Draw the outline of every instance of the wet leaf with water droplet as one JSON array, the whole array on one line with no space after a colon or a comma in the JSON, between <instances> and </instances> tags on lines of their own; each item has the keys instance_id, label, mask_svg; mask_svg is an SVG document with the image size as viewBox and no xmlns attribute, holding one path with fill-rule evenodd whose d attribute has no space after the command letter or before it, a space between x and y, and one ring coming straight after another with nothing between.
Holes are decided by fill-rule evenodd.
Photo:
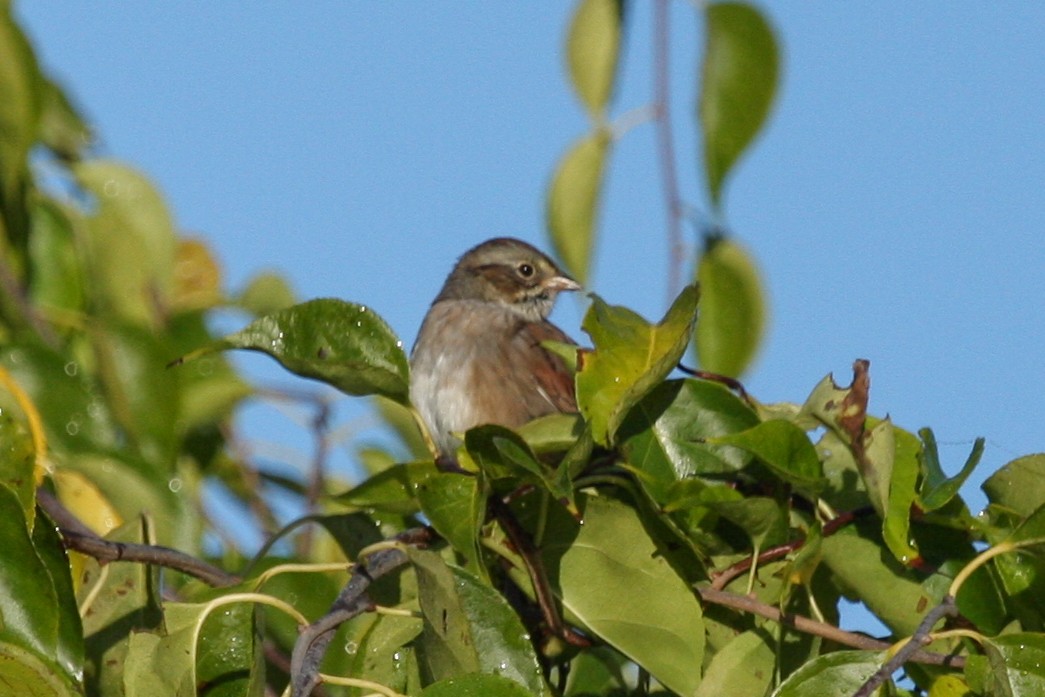
<instances>
[{"instance_id":1,"label":"wet leaf with water droplet","mask_svg":"<svg viewBox=\"0 0 1045 697\"><path fill-rule=\"evenodd\" d=\"M408 401L409 370L407 358L392 330L377 314L364 307L337 299L316 299L287 308L259 318L245 328L185 357L189 360L213 351L236 349L258 351L270 355L293 373L324 382L350 395L382 395L402 404Z\"/></svg>"}]
</instances>

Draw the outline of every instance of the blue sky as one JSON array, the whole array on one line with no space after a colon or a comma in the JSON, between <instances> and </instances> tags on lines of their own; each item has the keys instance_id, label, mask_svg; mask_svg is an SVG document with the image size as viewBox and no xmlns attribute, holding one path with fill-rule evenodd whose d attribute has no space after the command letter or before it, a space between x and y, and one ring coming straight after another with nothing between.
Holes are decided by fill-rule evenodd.
<instances>
[{"instance_id":1,"label":"blue sky","mask_svg":"<svg viewBox=\"0 0 1045 697\"><path fill-rule=\"evenodd\" d=\"M229 288L238 289L259 269L277 269L290 279L299 297L337 296L376 308L407 344L458 254L487 237L513 234L545 247L543 192L557 157L588 124L564 77L562 45L571 2L90 3L79 0L62 3L22 2L16 7L47 69L68 87L103 139L97 151L141 167L163 189L181 229L208 239L223 263ZM947 471L957 471L978 435L989 440L976 482L1014 457L1044 450L1042 396L1045 392L1045 242L1045 3L789 3L763 2L784 46L783 82L769 125L726 185L726 223L760 260L773 312L767 340L746 385L763 401L801 401L828 371L847 383L853 358L871 359L871 410L909 429L934 427ZM591 288L609 301L658 318L666 307L666 224L651 124L632 128L613 148ZM697 211L706 211L692 113L702 36L698 13L690 3L673 4L673 109L682 195ZM647 105L651 97L651 6L638 1L631 9L615 116ZM308 435L267 406L251 410L244 427L288 460L307 461ZM578 339L583 304L568 299L556 313L557 322ZM241 362L264 380L292 383L260 357ZM976 487L965 489L975 511L984 502ZM342 407L350 430L358 425L353 407ZM339 450L336 466L346 469L349 456Z\"/></svg>"}]
</instances>

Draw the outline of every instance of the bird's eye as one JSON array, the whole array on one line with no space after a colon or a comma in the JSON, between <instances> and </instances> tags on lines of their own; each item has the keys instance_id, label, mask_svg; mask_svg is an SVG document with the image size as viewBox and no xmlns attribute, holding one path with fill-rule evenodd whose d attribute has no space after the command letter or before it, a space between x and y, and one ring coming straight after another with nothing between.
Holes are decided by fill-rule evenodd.
<instances>
[{"instance_id":1,"label":"bird's eye","mask_svg":"<svg viewBox=\"0 0 1045 697\"><path fill-rule=\"evenodd\" d=\"M525 278L529 278L534 275L535 270L533 266L527 263L521 263L517 268L520 275Z\"/></svg>"}]
</instances>

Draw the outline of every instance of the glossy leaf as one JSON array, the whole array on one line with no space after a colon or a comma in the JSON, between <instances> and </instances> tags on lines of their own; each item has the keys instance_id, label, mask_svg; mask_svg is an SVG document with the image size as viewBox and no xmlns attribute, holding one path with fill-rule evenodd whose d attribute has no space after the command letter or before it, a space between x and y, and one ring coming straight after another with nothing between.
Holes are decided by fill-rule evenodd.
<instances>
[{"instance_id":1,"label":"glossy leaf","mask_svg":"<svg viewBox=\"0 0 1045 697\"><path fill-rule=\"evenodd\" d=\"M758 424L746 430L713 438L712 443L730 445L744 449L757 457L785 480L810 491L815 491L823 485L823 474L821 465L815 449L805 433L791 422L780 420L770 420Z\"/></svg>"},{"instance_id":2,"label":"glossy leaf","mask_svg":"<svg viewBox=\"0 0 1045 697\"><path fill-rule=\"evenodd\" d=\"M583 355L577 378L577 395L580 412L590 424L595 442L601 445L609 445L615 442L616 431L630 409L674 369L685 350L695 322L698 292L695 286L687 286L676 299L660 323L651 324L627 308L609 305L596 295L581 326L594 342L594 350Z\"/></svg>"},{"instance_id":3,"label":"glossy leaf","mask_svg":"<svg viewBox=\"0 0 1045 697\"><path fill-rule=\"evenodd\" d=\"M0 640L0 686L17 686L19 697L77 697L83 693L77 686L61 676L61 674L35 654L17 645Z\"/></svg>"},{"instance_id":4,"label":"glossy leaf","mask_svg":"<svg viewBox=\"0 0 1045 697\"><path fill-rule=\"evenodd\" d=\"M4 622L0 626L0 642L12 644L50 662L58 655L60 614L55 586L51 581L47 567L37 552L29 533L22 505L15 493L6 485L0 484L0 540L3 540L3 562L0 566L0 616Z\"/></svg>"},{"instance_id":5,"label":"glossy leaf","mask_svg":"<svg viewBox=\"0 0 1045 697\"><path fill-rule=\"evenodd\" d=\"M982 488L990 502L1010 510L1017 515L1024 517L1028 516L1043 503L1042 493L1045 489L1045 453L1039 453L1018 458L1008 463L992 475L983 483Z\"/></svg>"},{"instance_id":6,"label":"glossy leaf","mask_svg":"<svg viewBox=\"0 0 1045 697\"><path fill-rule=\"evenodd\" d=\"M492 479L510 477L534 484L548 491L557 499L572 502L572 489L568 478L560 477L558 471L541 463L525 441L520 436L509 429L495 425L486 425L471 429L465 434L465 445L473 461Z\"/></svg>"},{"instance_id":7,"label":"glossy leaf","mask_svg":"<svg viewBox=\"0 0 1045 697\"><path fill-rule=\"evenodd\" d=\"M866 651L840 651L823 655L806 664L786 679L773 694L773 697L850 697L873 674L886 659L882 653Z\"/></svg>"},{"instance_id":8,"label":"glossy leaf","mask_svg":"<svg viewBox=\"0 0 1045 697\"><path fill-rule=\"evenodd\" d=\"M1008 697L1032 697L1045 694L1045 636L1039 633L1015 633L984 640L983 646L991 666L988 681L988 694L1004 695Z\"/></svg>"},{"instance_id":9,"label":"glossy leaf","mask_svg":"<svg viewBox=\"0 0 1045 697\"><path fill-rule=\"evenodd\" d=\"M697 265L697 279L701 292L701 318L696 327L695 344L697 359L702 368L708 371L732 377L739 377L750 365L762 341L766 319L765 295L757 268L749 252L733 240L718 238L710 242Z\"/></svg>"},{"instance_id":10,"label":"glossy leaf","mask_svg":"<svg viewBox=\"0 0 1045 697\"><path fill-rule=\"evenodd\" d=\"M565 609L592 632L635 661L666 687L680 694L692 694L698 683L704 652L704 634L701 607L692 590L676 573L648 535L634 509L619 502L600 497L578 497L583 523L569 522L549 531L542 547L550 577L558 586Z\"/></svg>"},{"instance_id":11,"label":"glossy leaf","mask_svg":"<svg viewBox=\"0 0 1045 697\"><path fill-rule=\"evenodd\" d=\"M417 491L418 487L429 478L438 474L432 462L414 462L397 464L368 478L358 485L337 496L335 500L344 505L372 509L400 514L412 514L418 512Z\"/></svg>"},{"instance_id":12,"label":"glossy leaf","mask_svg":"<svg viewBox=\"0 0 1045 697\"><path fill-rule=\"evenodd\" d=\"M606 108L612 94L617 66L624 8L622 0L579 0L572 18L567 38L566 49L570 77L575 91L594 119L598 121L605 118Z\"/></svg>"},{"instance_id":13,"label":"glossy leaf","mask_svg":"<svg viewBox=\"0 0 1045 697\"><path fill-rule=\"evenodd\" d=\"M470 570L479 575L486 575L486 568L481 562L482 554L479 545L479 533L486 516L486 492L480 486L479 477L439 472L430 476L416 486L416 492L422 511L436 531L467 559Z\"/></svg>"},{"instance_id":14,"label":"glossy leaf","mask_svg":"<svg viewBox=\"0 0 1045 697\"><path fill-rule=\"evenodd\" d=\"M207 603L165 603L164 608L164 629L160 632L139 632L131 635L124 676L125 697L177 697L195 694L197 682L228 683L234 682L239 694L251 694L242 688L251 682L250 677L255 664L255 651L259 650L254 641L253 608L249 605L220 607L208 612Z\"/></svg>"},{"instance_id":15,"label":"glossy leaf","mask_svg":"<svg viewBox=\"0 0 1045 697\"><path fill-rule=\"evenodd\" d=\"M657 502L663 504L669 500L669 491L675 483L697 476L712 476L738 472L751 461L752 456L741 449L713 443L713 438L748 429L759 422L753 410L719 383L687 379L667 381L656 387L630 411L619 430L622 449L630 466L640 472L640 482Z\"/></svg>"},{"instance_id":16,"label":"glossy leaf","mask_svg":"<svg viewBox=\"0 0 1045 697\"><path fill-rule=\"evenodd\" d=\"M350 395L381 395L405 404L408 398L409 368L402 344L384 321L369 308L335 299L316 299L294 306L257 319L245 328L189 356L185 360L213 351L235 349L257 351L270 355L293 373L327 383Z\"/></svg>"},{"instance_id":17,"label":"glossy leaf","mask_svg":"<svg viewBox=\"0 0 1045 697\"><path fill-rule=\"evenodd\" d=\"M488 674L472 673L450 677L427 686L421 693L421 697L532 697L532 693L514 681L498 675Z\"/></svg>"},{"instance_id":18,"label":"glossy leaf","mask_svg":"<svg viewBox=\"0 0 1045 697\"><path fill-rule=\"evenodd\" d=\"M518 617L504 599L492 588L464 570L447 566L439 555L429 551L409 550L409 555L417 573L420 605L425 621L421 642L430 673L437 681L469 673L496 673L526 687L530 694L545 695L547 689L532 645Z\"/></svg>"},{"instance_id":19,"label":"glossy leaf","mask_svg":"<svg viewBox=\"0 0 1045 697\"><path fill-rule=\"evenodd\" d=\"M598 130L574 142L558 164L548 190L546 202L546 224L554 250L569 274L582 285L587 284L594 246L595 229L604 171L611 144L610 133Z\"/></svg>"},{"instance_id":20,"label":"glossy leaf","mask_svg":"<svg viewBox=\"0 0 1045 697\"><path fill-rule=\"evenodd\" d=\"M895 453L888 483L889 491L883 523L883 538L887 546L897 560L906 565L916 564L920 559L920 554L910 532L912 508L916 500L916 486L921 473L920 458L922 451L922 445L914 435L902 429L892 427L893 441L895 445Z\"/></svg>"},{"instance_id":21,"label":"glossy leaf","mask_svg":"<svg viewBox=\"0 0 1045 697\"><path fill-rule=\"evenodd\" d=\"M753 6L739 2L716 2L707 5L705 12L706 33L705 52L703 57L698 114L704 142L704 163L711 201L717 209L720 205L723 182L737 160L758 133L769 113L776 90L779 58L774 32L760 12Z\"/></svg>"},{"instance_id":22,"label":"glossy leaf","mask_svg":"<svg viewBox=\"0 0 1045 697\"><path fill-rule=\"evenodd\" d=\"M82 679L84 667L84 632L73 588L73 581L70 574L70 561L56 527L42 512L38 512L39 519L32 532L32 541L37 554L47 570L47 578L38 579L42 583L48 582L54 587L57 615L57 644L55 654L51 656L59 665L67 678L72 681Z\"/></svg>"}]
</instances>

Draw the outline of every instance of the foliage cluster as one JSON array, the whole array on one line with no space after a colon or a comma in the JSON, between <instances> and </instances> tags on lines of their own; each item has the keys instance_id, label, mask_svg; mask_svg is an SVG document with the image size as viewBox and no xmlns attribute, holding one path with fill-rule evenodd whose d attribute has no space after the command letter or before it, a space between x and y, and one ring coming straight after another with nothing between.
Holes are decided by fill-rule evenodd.
<instances>
[{"instance_id":1,"label":"foliage cluster","mask_svg":"<svg viewBox=\"0 0 1045 697\"><path fill-rule=\"evenodd\" d=\"M547 416L517 431L487 425L465 433L457 472L438 468L409 403L409 367L401 342L370 308L330 298L296 304L279 278L264 275L231 298L205 244L180 236L156 188L130 167L89 157L90 132L61 90L42 71L6 3L0 13L0 539L0 685L11 694L50 696L307 694L371 694L793 696L868 694L1045 695L1045 566L1034 549L1045 537L1045 454L1018 458L986 480L987 511L971 516L958 491L980 458L980 441L956 476L946 476L930 429L914 433L868 413L869 365L857 360L847 387L826 376L801 403L762 404L736 382L757 348L764 312L755 266L747 252L715 226L695 266L696 283L678 290L662 320L652 323L595 295L582 325L593 346L579 351L576 383L580 414ZM330 384L349 395L370 397L408 455L369 449L359 453L368 476L348 487L318 476L311 482L288 481L259 469L235 447L232 418L255 392L222 357L225 349L261 350L297 374ZM619 131L608 119L626 13L615 0L580 0L567 36L568 70L593 129L570 147L551 178L547 208L550 239L573 274L587 277L602 178ZM696 119L702 130L709 202L721 221L724 181L770 111L779 66L774 33L755 8L726 1L701 8L706 37ZM251 559L229 542L219 558L204 559L204 538L223 539L223 523L202 516L201 491L225 486L272 542ZM673 236L683 217L673 179L666 94L655 104ZM889 629L883 641L838 628L842 600L861 603ZM207 327L210 312L231 305L255 317L244 330L218 340ZM281 527L264 495L275 488L297 498L309 515ZM695 377L674 377L691 343L702 368ZM666 2L656 0L658 33L664 30ZM898 688L890 678L902 665L910 681ZM61 196L44 179L68 185Z\"/></svg>"}]
</instances>

